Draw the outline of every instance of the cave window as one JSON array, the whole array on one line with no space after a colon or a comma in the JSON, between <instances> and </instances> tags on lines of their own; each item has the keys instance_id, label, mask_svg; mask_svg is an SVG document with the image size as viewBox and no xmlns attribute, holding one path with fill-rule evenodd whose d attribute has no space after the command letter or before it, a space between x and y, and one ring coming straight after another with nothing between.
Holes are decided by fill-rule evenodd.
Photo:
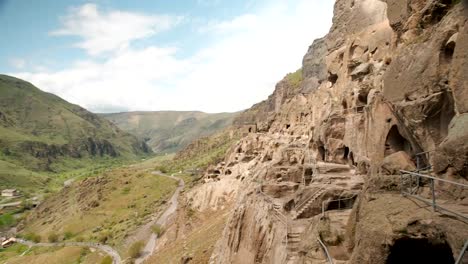
<instances>
[{"instance_id":1,"label":"cave window","mask_svg":"<svg viewBox=\"0 0 468 264\"><path fill-rule=\"evenodd\" d=\"M232 173L232 171L228 169L228 170L225 171L226 176L227 175L231 175Z\"/></svg>"},{"instance_id":2,"label":"cave window","mask_svg":"<svg viewBox=\"0 0 468 264\"><path fill-rule=\"evenodd\" d=\"M432 241L427 238L414 238L404 237L395 241L395 243L391 246L389 251L390 253L386 260L386 264L399 264L414 263L437 264L451 264L455 262L451 248L444 240L443 242L437 241Z\"/></svg>"},{"instance_id":3,"label":"cave window","mask_svg":"<svg viewBox=\"0 0 468 264\"><path fill-rule=\"evenodd\" d=\"M349 148L347 147L345 147L344 150L343 160L346 161L348 161L349 152Z\"/></svg>"},{"instance_id":4,"label":"cave window","mask_svg":"<svg viewBox=\"0 0 468 264\"><path fill-rule=\"evenodd\" d=\"M319 156L319 160L324 161L325 161L325 148L323 146L319 146L318 148Z\"/></svg>"},{"instance_id":5,"label":"cave window","mask_svg":"<svg viewBox=\"0 0 468 264\"><path fill-rule=\"evenodd\" d=\"M347 107L348 109L347 103L345 99L342 100L343 113L346 114L347 114Z\"/></svg>"},{"instance_id":6,"label":"cave window","mask_svg":"<svg viewBox=\"0 0 468 264\"><path fill-rule=\"evenodd\" d=\"M252 132L252 128L250 127L249 126L248 132L251 133Z\"/></svg>"},{"instance_id":7,"label":"cave window","mask_svg":"<svg viewBox=\"0 0 468 264\"><path fill-rule=\"evenodd\" d=\"M358 106L357 108L356 106L356 111L359 113L363 113L364 111L364 106Z\"/></svg>"},{"instance_id":8,"label":"cave window","mask_svg":"<svg viewBox=\"0 0 468 264\"><path fill-rule=\"evenodd\" d=\"M287 124L286 127L286 129L289 129L291 125L289 124Z\"/></svg>"},{"instance_id":9,"label":"cave window","mask_svg":"<svg viewBox=\"0 0 468 264\"><path fill-rule=\"evenodd\" d=\"M304 179L306 187L308 185L309 185L312 180L313 172L312 168L307 168L304 173Z\"/></svg>"},{"instance_id":10,"label":"cave window","mask_svg":"<svg viewBox=\"0 0 468 264\"><path fill-rule=\"evenodd\" d=\"M366 91L361 91L358 95L358 100L361 105L367 105L368 103L368 93L370 92Z\"/></svg>"},{"instance_id":11,"label":"cave window","mask_svg":"<svg viewBox=\"0 0 468 264\"><path fill-rule=\"evenodd\" d=\"M339 58L340 62L343 62L344 58L344 52L343 52L339 54Z\"/></svg>"},{"instance_id":12,"label":"cave window","mask_svg":"<svg viewBox=\"0 0 468 264\"><path fill-rule=\"evenodd\" d=\"M332 86L336 83L338 79L338 75L336 74L332 74L334 73L329 72L328 81L331 82Z\"/></svg>"},{"instance_id":13,"label":"cave window","mask_svg":"<svg viewBox=\"0 0 468 264\"><path fill-rule=\"evenodd\" d=\"M400 151L404 151L411 156L412 148L411 149L411 144L400 134L396 125L395 125L393 126L392 126L387 136L385 144L385 156L387 156L396 152Z\"/></svg>"},{"instance_id":14,"label":"cave window","mask_svg":"<svg viewBox=\"0 0 468 264\"><path fill-rule=\"evenodd\" d=\"M450 64L452 60L454 54L456 43L454 42L450 42L443 46L443 47L441 51L441 59L442 63Z\"/></svg>"}]
</instances>

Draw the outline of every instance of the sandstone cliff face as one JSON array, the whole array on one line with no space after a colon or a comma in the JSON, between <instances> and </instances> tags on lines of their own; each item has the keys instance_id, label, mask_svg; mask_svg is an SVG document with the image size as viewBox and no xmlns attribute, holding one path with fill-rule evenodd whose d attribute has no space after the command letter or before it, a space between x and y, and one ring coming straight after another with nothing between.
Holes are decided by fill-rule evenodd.
<instances>
[{"instance_id":1,"label":"sandstone cliff face","mask_svg":"<svg viewBox=\"0 0 468 264\"><path fill-rule=\"evenodd\" d=\"M468 224L453 216L433 211L423 203L401 196L399 169L415 170L417 153L428 152L420 158L419 167L431 168L428 174L466 184L468 172L468 88L467 83L468 7L462 2L442 0L336 0L333 27L327 36L313 43L304 57L300 89L291 89L286 79L279 83L271 97L243 113L235 123L250 133L236 144L223 161L205 174L204 183L187 194L187 199L193 208L202 211L232 206L232 212L211 259L212 263L328 263L319 243L324 242L335 263L398 263L399 258L408 257L403 248L414 248L413 254L440 263L450 263L459 253L468 234ZM436 183L437 199L467 214L467 189ZM422 197L430 197L427 181L415 192Z\"/></svg>"}]
</instances>

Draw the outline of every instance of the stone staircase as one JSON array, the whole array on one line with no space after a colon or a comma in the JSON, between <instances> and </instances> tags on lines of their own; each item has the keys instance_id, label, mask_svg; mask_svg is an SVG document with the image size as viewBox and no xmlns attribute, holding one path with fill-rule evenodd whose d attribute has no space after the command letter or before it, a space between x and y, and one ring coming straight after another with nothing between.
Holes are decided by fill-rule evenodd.
<instances>
[{"instance_id":1,"label":"stone staircase","mask_svg":"<svg viewBox=\"0 0 468 264\"><path fill-rule=\"evenodd\" d=\"M307 200L307 201L296 208L296 212L293 216L293 219L296 219L315 202L316 202L317 198L319 198L324 192L325 194L326 189L321 189L317 191Z\"/></svg>"},{"instance_id":2,"label":"stone staircase","mask_svg":"<svg viewBox=\"0 0 468 264\"><path fill-rule=\"evenodd\" d=\"M290 227L288 228L287 239L288 242L287 247L287 256L286 263L297 263L297 261L299 257L299 250L300 244L302 240L301 237L304 231L304 227Z\"/></svg>"}]
</instances>

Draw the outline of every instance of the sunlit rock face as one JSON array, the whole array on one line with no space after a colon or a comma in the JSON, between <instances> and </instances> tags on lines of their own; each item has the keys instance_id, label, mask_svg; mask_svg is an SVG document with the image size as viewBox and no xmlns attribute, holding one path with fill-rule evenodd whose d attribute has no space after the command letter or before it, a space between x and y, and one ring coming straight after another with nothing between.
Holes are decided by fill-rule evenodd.
<instances>
[{"instance_id":1,"label":"sunlit rock face","mask_svg":"<svg viewBox=\"0 0 468 264\"><path fill-rule=\"evenodd\" d=\"M413 170L417 167L415 154L428 151L420 160L420 167L431 167L431 175L466 183L468 172L468 118L467 57L468 33L467 10L462 2L439 0L337 0L335 6L333 25L328 35L312 44L304 57L300 85L296 87L288 76L279 83L271 96L240 115L235 122L247 135L231 148L223 161L208 171L201 185L191 190L186 196L194 209L202 211L232 207L232 212L211 259L211 263L328 263L317 237L326 245L335 263L384 263L407 253L398 251L402 244L414 245L421 252L439 249L453 259L459 252L468 234L468 225L454 217L445 217L400 195L399 169ZM438 184L437 197L463 211L467 202L466 190ZM430 198L428 186L424 184L416 191L423 197ZM412 241L423 236L427 241Z\"/></svg>"}]
</instances>

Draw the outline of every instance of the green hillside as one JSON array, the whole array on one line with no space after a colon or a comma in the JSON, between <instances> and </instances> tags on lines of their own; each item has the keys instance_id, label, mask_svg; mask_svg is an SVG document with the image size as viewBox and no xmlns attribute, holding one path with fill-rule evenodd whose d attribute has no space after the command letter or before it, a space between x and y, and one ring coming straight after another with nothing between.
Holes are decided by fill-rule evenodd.
<instances>
[{"instance_id":1,"label":"green hillside","mask_svg":"<svg viewBox=\"0 0 468 264\"><path fill-rule=\"evenodd\" d=\"M52 94L41 91L29 83L16 78L0 74L0 187L20 187L40 184L47 179L38 175L54 173L78 169L108 160L120 159L124 160L131 159L150 152L146 144L126 132L124 132L107 120L96 115L76 105L71 104Z\"/></svg>"},{"instance_id":2,"label":"green hillside","mask_svg":"<svg viewBox=\"0 0 468 264\"><path fill-rule=\"evenodd\" d=\"M109 114L102 114L100 115L108 119L118 126L123 130L138 136L139 138L144 139L154 152L161 153L169 153L178 151L198 138L211 135L231 125L233 119L238 113L225 113L211 114L195 111L159 111L157 112L133 112Z\"/></svg>"}]
</instances>

